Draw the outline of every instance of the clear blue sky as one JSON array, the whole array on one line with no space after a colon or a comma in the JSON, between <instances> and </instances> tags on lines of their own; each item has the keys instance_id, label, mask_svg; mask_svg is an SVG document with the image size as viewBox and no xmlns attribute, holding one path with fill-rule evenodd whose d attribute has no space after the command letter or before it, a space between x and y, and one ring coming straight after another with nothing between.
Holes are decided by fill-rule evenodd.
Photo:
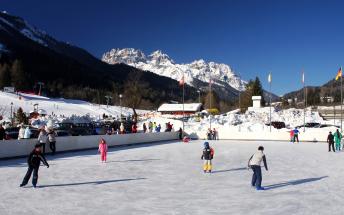
<instances>
[{"instance_id":1,"label":"clear blue sky","mask_svg":"<svg viewBox=\"0 0 344 215\"><path fill-rule=\"evenodd\" d=\"M301 69L305 71L307 85L321 85L334 77L340 65L344 65L344 2L331 0L317 1L307 0L206 0L124 0L120 1L112 0L83 1L71 0L21 0L1 0L0 9L24 18L32 24L40 28L59 40L63 40L84 48L97 57L101 57L104 52L112 48L122 48L129 47L141 49L146 53L159 49L166 53L178 63L187 63L193 60L202 58L208 61L222 62L228 64L246 80L251 79L257 76L262 80L264 88L268 89L267 80L267 75L270 70L273 75L272 91L278 95L301 88Z\"/></svg>"}]
</instances>

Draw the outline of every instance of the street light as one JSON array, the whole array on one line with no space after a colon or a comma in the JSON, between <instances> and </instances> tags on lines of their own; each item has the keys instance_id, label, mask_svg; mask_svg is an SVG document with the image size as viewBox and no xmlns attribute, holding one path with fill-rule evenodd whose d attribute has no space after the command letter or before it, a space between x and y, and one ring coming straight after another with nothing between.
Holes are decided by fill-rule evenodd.
<instances>
[{"instance_id":1,"label":"street light","mask_svg":"<svg viewBox=\"0 0 344 215\"><path fill-rule=\"evenodd\" d=\"M11 107L11 123L13 127L13 102L10 103Z\"/></svg>"},{"instance_id":2,"label":"street light","mask_svg":"<svg viewBox=\"0 0 344 215\"><path fill-rule=\"evenodd\" d=\"M200 90L197 90L198 94L198 98L200 104L201 103L200 92Z\"/></svg>"},{"instance_id":3,"label":"street light","mask_svg":"<svg viewBox=\"0 0 344 215\"><path fill-rule=\"evenodd\" d=\"M112 97L107 95L108 96L105 96L107 103L107 108L108 108L110 100L112 99Z\"/></svg>"},{"instance_id":4,"label":"street light","mask_svg":"<svg viewBox=\"0 0 344 215\"><path fill-rule=\"evenodd\" d=\"M43 87L44 85L44 83L42 82L37 82L37 85L39 85L39 91L38 95L41 96L42 85Z\"/></svg>"},{"instance_id":5,"label":"street light","mask_svg":"<svg viewBox=\"0 0 344 215\"><path fill-rule=\"evenodd\" d=\"M122 121L122 104L121 103L123 95L121 94L119 94L120 104L120 121Z\"/></svg>"}]
</instances>

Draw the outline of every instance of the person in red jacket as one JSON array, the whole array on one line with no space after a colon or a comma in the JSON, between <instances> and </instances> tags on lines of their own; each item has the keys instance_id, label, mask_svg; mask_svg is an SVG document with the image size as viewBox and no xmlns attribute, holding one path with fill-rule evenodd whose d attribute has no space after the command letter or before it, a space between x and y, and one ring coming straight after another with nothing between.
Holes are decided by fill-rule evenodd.
<instances>
[{"instance_id":1,"label":"person in red jacket","mask_svg":"<svg viewBox=\"0 0 344 215\"><path fill-rule=\"evenodd\" d=\"M106 141L102 138L99 143L99 146L98 151L100 152L102 164L103 162L106 163L106 162L108 147Z\"/></svg>"},{"instance_id":2,"label":"person in red jacket","mask_svg":"<svg viewBox=\"0 0 344 215\"><path fill-rule=\"evenodd\" d=\"M132 133L137 133L137 126L135 122L132 126Z\"/></svg>"}]
</instances>

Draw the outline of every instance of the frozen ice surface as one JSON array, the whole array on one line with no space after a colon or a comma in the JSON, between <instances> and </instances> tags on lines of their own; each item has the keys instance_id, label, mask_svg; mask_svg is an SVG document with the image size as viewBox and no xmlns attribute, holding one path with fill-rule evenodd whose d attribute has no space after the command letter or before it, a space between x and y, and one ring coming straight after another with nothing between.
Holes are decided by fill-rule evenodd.
<instances>
[{"instance_id":1,"label":"frozen ice surface","mask_svg":"<svg viewBox=\"0 0 344 215\"><path fill-rule=\"evenodd\" d=\"M215 149L214 170L213 174L203 174L202 169L201 153L203 145L202 141L193 141L189 143L172 142L115 148L111 148L108 157L108 163L102 164L96 150L92 150L59 154L54 157L47 156L51 166L49 169L42 166L39 173L39 189L34 189L29 185L23 189L18 187L27 169L26 158L0 161L0 214L158 214L262 214L266 215L285 214L342 214L342 204L344 197L344 189L342 169L344 162L344 157L342 152L335 153L327 151L327 143L310 143L292 144L285 142L277 142L211 141L211 146ZM260 144L264 146L269 168L269 172L263 171L263 185L268 189L264 191L257 191L249 186L252 173L246 169L248 159Z\"/></svg>"}]
</instances>

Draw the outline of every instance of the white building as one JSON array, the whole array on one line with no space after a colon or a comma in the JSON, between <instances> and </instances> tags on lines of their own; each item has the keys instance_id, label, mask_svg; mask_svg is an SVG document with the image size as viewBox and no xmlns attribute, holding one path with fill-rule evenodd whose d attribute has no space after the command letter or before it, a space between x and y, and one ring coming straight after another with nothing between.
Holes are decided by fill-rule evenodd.
<instances>
[{"instance_id":1,"label":"white building","mask_svg":"<svg viewBox=\"0 0 344 215\"><path fill-rule=\"evenodd\" d=\"M184 110L183 108L183 104L165 104L167 103L163 104L158 108L158 112L161 112L161 114L168 114L177 115L181 115L183 114L183 110L186 115L194 114L201 111L202 107L202 104L200 103L192 103L184 104Z\"/></svg>"}]
</instances>

